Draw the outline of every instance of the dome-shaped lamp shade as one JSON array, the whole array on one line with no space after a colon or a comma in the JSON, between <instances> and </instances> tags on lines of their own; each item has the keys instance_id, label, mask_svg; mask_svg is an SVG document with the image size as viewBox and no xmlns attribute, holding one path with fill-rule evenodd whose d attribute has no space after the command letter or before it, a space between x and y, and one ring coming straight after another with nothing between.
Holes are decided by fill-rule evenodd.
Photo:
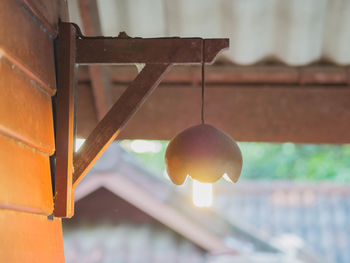
<instances>
[{"instance_id":1,"label":"dome-shaped lamp shade","mask_svg":"<svg viewBox=\"0 0 350 263\"><path fill-rule=\"evenodd\" d=\"M167 172L173 183L179 185L183 184L188 174L191 178L204 183L212 183L218 180L225 174L234 182L237 182L241 172L242 166L242 157L241 152L236 142L228 135L222 131L210 125L204 124L191 127L181 132L171 140L166 151L165 160Z\"/></svg>"}]
</instances>

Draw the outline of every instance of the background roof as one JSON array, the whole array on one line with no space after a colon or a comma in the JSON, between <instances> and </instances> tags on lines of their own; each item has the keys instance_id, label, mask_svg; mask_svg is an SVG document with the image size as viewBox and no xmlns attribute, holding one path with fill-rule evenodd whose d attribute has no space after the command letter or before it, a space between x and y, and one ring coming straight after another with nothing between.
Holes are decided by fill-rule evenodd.
<instances>
[{"instance_id":1,"label":"background roof","mask_svg":"<svg viewBox=\"0 0 350 263\"><path fill-rule=\"evenodd\" d=\"M282 182L276 181L268 181L264 182L258 181L246 181L234 186L226 184L218 186L215 207L219 213L241 227L245 226L258 235L275 237L267 239L274 244L298 246L303 245L308 248L328 262L350 262L350 226L349 222L350 214L350 185L338 185L330 183L298 183L287 181Z\"/></svg>"},{"instance_id":2,"label":"background roof","mask_svg":"<svg viewBox=\"0 0 350 263\"><path fill-rule=\"evenodd\" d=\"M173 188L168 180L162 180L139 163L135 157L121 149L116 142L112 144L75 190L76 214L71 220L65 221L65 237L68 254L66 259L78 259L88 251L107 258L115 256L115 252L122 248L135 245L147 250L150 244L144 241L146 232L156 244L160 238L154 229L165 230L164 226L150 229L149 224L153 222L152 218L183 236L181 244L193 243L211 254L213 260L219 254L231 255L228 261L216 261L220 262L306 262L348 262L349 254L346 248L349 246L349 225L346 220L349 216L349 186L332 186L327 184L310 186L305 184L282 183L242 182L238 185L216 183L215 188L215 200L213 209L202 209L194 207L189 199L191 194L189 182L182 187ZM164 249L170 249L175 236L166 230L162 235L169 243ZM129 231L130 227L135 229L127 236L118 236L124 240L114 240L117 233ZM124 224L140 224L144 226L138 229ZM149 255L161 248L154 246ZM247 260L239 257L258 257ZM174 246L177 252L182 253L178 246ZM126 253L133 253L132 247ZM288 257L292 261L285 261Z\"/></svg>"}]
</instances>

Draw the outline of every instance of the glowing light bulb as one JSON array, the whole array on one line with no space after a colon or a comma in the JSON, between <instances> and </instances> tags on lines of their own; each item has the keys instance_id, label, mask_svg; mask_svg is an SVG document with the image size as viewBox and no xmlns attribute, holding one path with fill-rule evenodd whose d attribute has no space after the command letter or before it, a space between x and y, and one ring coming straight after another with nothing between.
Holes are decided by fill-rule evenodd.
<instances>
[{"instance_id":1,"label":"glowing light bulb","mask_svg":"<svg viewBox=\"0 0 350 263\"><path fill-rule=\"evenodd\" d=\"M213 197L213 191L212 184L210 183L202 183L196 180L193 180L193 202L195 206L200 207L209 207L212 205Z\"/></svg>"}]
</instances>

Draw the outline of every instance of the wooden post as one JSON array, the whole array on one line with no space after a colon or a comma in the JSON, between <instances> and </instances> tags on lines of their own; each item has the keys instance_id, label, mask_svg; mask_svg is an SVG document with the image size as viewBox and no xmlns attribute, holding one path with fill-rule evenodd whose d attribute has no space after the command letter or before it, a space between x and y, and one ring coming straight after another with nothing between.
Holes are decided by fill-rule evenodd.
<instances>
[{"instance_id":1,"label":"wooden post","mask_svg":"<svg viewBox=\"0 0 350 263\"><path fill-rule=\"evenodd\" d=\"M59 217L71 217L74 212L74 197L72 183L73 166L74 112L74 95L75 73L75 58L76 28L71 24L67 23L63 23L59 29L58 48L57 53L58 57L57 88L57 108L56 143L56 161L55 184L54 216Z\"/></svg>"}]
</instances>

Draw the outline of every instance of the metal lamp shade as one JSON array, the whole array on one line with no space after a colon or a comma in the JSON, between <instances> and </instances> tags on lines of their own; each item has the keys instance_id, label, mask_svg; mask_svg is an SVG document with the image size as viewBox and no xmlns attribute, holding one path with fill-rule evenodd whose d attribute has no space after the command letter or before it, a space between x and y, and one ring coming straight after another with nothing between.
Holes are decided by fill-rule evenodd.
<instances>
[{"instance_id":1,"label":"metal lamp shade","mask_svg":"<svg viewBox=\"0 0 350 263\"><path fill-rule=\"evenodd\" d=\"M183 131L174 137L169 144L165 156L165 160L167 172L171 180L175 184L180 185L184 183L188 175L193 179L206 183L212 183L218 180L225 174L234 182L237 182L241 172L242 166L242 157L241 152L236 142L228 135L222 131L210 125L204 124L191 127Z\"/></svg>"}]
</instances>

